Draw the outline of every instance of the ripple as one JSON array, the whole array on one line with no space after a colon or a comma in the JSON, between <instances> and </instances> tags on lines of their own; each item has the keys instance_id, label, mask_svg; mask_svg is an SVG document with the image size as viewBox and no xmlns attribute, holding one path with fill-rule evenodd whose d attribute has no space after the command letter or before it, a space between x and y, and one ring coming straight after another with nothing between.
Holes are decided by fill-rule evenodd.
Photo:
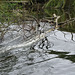
<instances>
[{"instance_id":1,"label":"ripple","mask_svg":"<svg viewBox=\"0 0 75 75\"><path fill-rule=\"evenodd\" d=\"M3 73L7 73L12 70L13 66L14 65L15 65L17 60L16 56L9 52L3 52L5 53L1 53L0 56L0 73L3 75L5 74Z\"/></svg>"}]
</instances>

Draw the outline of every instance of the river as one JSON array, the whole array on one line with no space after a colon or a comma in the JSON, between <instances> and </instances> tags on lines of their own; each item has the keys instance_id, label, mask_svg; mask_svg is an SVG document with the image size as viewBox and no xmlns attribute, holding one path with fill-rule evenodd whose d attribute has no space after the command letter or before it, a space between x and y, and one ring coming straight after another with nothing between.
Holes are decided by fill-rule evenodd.
<instances>
[{"instance_id":1,"label":"river","mask_svg":"<svg viewBox=\"0 0 75 75\"><path fill-rule=\"evenodd\" d=\"M15 24L16 25L12 24L14 25L11 24L8 29L8 32L4 35L3 39L4 40L0 42L0 75L75 75L75 32L74 34L75 30L74 28L75 26L75 21L72 22L68 23L65 24L65 26L61 26L58 30L56 29L52 31L47 33L45 36L47 37L48 41L49 42L45 41L44 42L44 47L42 43L41 44L42 40L42 39L39 40L31 44L26 44L29 43L30 41L29 41L29 40L33 37L35 37L35 35L34 35L30 38L29 38L26 40L26 38L30 36L30 32L26 32L28 36L22 36L24 35L23 30L18 32L17 31L21 29L19 28L22 28L22 26L19 26ZM49 17L55 13L56 14L61 16L59 20L59 22L64 22L62 21L68 20L75 17L74 12L71 12L74 10L70 11L72 10L52 10L52 11L48 9L49 10L45 9L45 13L46 14L40 15ZM46 24L45 30L46 29L50 28L46 25L50 25L47 23ZM33 22L33 25L35 25L35 22ZM43 25L43 23L40 24ZM51 28L54 26L50 27ZM33 32L32 30L31 33ZM32 23L31 21L30 23ZM11 30L12 28L12 32ZM16 29L16 32L15 30ZM28 41L28 42L25 41ZM17 47L14 47L15 46Z\"/></svg>"}]
</instances>

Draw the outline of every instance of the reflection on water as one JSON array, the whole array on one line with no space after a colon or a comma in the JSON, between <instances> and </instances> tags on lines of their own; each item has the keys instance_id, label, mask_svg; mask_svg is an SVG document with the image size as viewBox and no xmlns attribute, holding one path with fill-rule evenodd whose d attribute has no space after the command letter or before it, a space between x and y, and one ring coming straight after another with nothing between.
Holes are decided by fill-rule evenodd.
<instances>
[{"instance_id":1,"label":"reflection on water","mask_svg":"<svg viewBox=\"0 0 75 75\"><path fill-rule=\"evenodd\" d=\"M16 56L9 52L3 52L5 53L0 53L0 73L1 75L5 75L12 70L13 66L15 65L17 60Z\"/></svg>"},{"instance_id":2,"label":"reflection on water","mask_svg":"<svg viewBox=\"0 0 75 75\"><path fill-rule=\"evenodd\" d=\"M40 75L45 75L46 75L47 72L47 75L61 75L61 74L65 75L75 75L74 71L72 71L71 70L71 69L73 70L74 69L75 70L75 55L69 55L70 52L55 51L53 50L47 51L48 46L49 46L49 48L56 46L58 47L56 48L62 48L58 46L61 43L64 43L60 45L62 45L62 46L66 44L63 42L62 41L60 37L60 41L59 42L55 42L57 43L56 45L51 42L47 42L48 45L46 47L45 45L46 41L43 40L43 41L39 41L42 43L40 45L39 43L39 48L38 47L35 51L34 47L33 49L29 47L26 50L26 46L25 48L21 48L17 49L19 48L12 49L12 51L7 51L3 53L0 53L0 74L3 75L9 75L7 74L12 75L38 75L38 71ZM64 9L60 10L45 9L43 10L42 11L40 10L37 14L37 11L31 10L33 11L29 10L24 11L20 10L22 11L17 10L19 11L14 10L11 14L11 10L9 13L9 17L12 19L9 19L10 22L7 21L9 20L3 20L6 19L6 13L4 18L0 17L1 18L0 21L1 21L0 25L0 36L3 36L4 39L4 36L6 40L7 40L4 45L7 46L9 45L14 46L12 45L20 43L26 40L22 39L21 40L18 34L16 36L16 32L17 34L18 33L18 29L17 32L16 31L12 29L13 30L15 34L14 34L11 31L11 34L9 34L9 31L7 35L6 36L4 31L4 34L2 30L5 28L3 27L7 28L4 30L8 31L9 30L11 26L10 25L14 23L16 23L18 26L18 28L14 26L17 26L15 25L14 24L12 28L20 29L19 30L24 28L24 24L25 25L28 25L24 20L27 20L27 18L25 18L25 14L23 13L28 12L26 13L30 12L34 17L35 15L36 19L44 18L48 18L48 20L50 16L51 18L54 13L57 15L59 15L62 17L59 20L59 22L65 22L63 21L68 20L75 17L75 10L62 10ZM62 31L66 31L71 32L71 36L72 34L71 40L75 40L73 39L73 35L72 33L74 33L75 31L75 21L70 23L66 23L66 24L61 26L60 29ZM65 74L64 74L62 72L66 67L66 71ZM34 31L29 32L27 29L26 30L30 33L26 33L28 34L34 32ZM72 47L70 48L74 47L70 45L72 44L71 41L69 45ZM69 72L72 74L67 74L66 73L68 73L68 71L70 71L72 72ZM2 22L5 21L6 21L7 25ZM38 49L40 48L44 49L42 51ZM29 24L28 30L29 29L30 29L31 24L30 26ZM75 45L75 41L73 41L73 45ZM19 37L15 39L12 39L16 37ZM2 48L2 45L0 45L0 48ZM51 39L53 40L55 36ZM57 74L52 74L55 72ZM33 23L35 22L29 22L32 23L34 25ZM43 44L42 42L44 41L45 42ZM10 17L10 15L14 15L12 16ZM29 37L24 36L27 38ZM10 40L8 39L13 38ZM22 26L19 25L23 24L22 25ZM67 44L69 43L67 42L66 42ZM25 27L25 29L26 28L28 27ZM49 27L45 28L46 29ZM1 35L2 32L3 34ZM49 34L50 35L53 33ZM60 36L62 37L61 34ZM43 13L41 12L43 11ZM23 32L22 34L24 34ZM7 12L8 14L8 11ZM47 24L46 25L47 27ZM65 36L65 33L64 34ZM67 51L67 48L66 49ZM67 63L64 63L65 62ZM74 63L71 63L72 62ZM68 68L69 66L69 69ZM62 70L59 70L60 69ZM41 71L41 74L40 73ZM44 71L44 74L43 73Z\"/></svg>"},{"instance_id":3,"label":"reflection on water","mask_svg":"<svg viewBox=\"0 0 75 75\"><path fill-rule=\"evenodd\" d=\"M37 74L36 70L37 72L39 68L39 70L40 74L43 68L46 69L47 69L47 70L49 74L53 73L54 72L50 69L55 69L56 66L54 65L57 64L60 69L59 65L60 66L61 66L62 69L64 69L63 66L64 66L66 61L68 62L67 63L69 63L66 65L70 65L70 66L71 67L73 68L73 66L71 66L71 65L69 62L72 61L74 64L75 62L75 55L69 55L68 56L69 52L63 52L50 50L43 52L41 52L37 50L32 50L28 48L27 49L27 51L25 51L26 48L19 48L21 49L16 49L10 52L1 53L0 56L0 74L3 75L9 75L7 74L11 75L15 75L13 74L18 75L24 75L22 74L29 75L34 75L34 73L37 75ZM67 70L66 70L67 72L69 68L70 69L69 67L68 69L69 66L66 66L65 67ZM61 60L62 61L63 63L61 64L59 61ZM62 73L60 70L59 73L61 72ZM64 60L62 59L66 59ZM57 63L57 60L58 60L58 61ZM64 63L63 61L65 61ZM55 61L56 63L54 63ZM55 75L54 73L53 75ZM59 59L61 59L59 60L58 59ZM68 61L67 60L70 60ZM36 69L33 69L34 68Z\"/></svg>"},{"instance_id":4,"label":"reflection on water","mask_svg":"<svg viewBox=\"0 0 75 75\"><path fill-rule=\"evenodd\" d=\"M53 51L50 50L50 52L48 51L47 53L51 54L55 54L59 56L56 58L63 58L71 61L75 63L75 55L66 55L70 52L61 52L55 51L51 50Z\"/></svg>"},{"instance_id":5,"label":"reflection on water","mask_svg":"<svg viewBox=\"0 0 75 75\"><path fill-rule=\"evenodd\" d=\"M63 58L71 61L74 63L75 63L75 55L60 55L59 58Z\"/></svg>"}]
</instances>

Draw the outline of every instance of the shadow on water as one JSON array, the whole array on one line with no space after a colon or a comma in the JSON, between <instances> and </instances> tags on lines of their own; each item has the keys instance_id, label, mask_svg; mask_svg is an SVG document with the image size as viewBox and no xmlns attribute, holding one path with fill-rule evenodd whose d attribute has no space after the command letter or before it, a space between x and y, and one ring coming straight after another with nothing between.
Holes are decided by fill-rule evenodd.
<instances>
[{"instance_id":1,"label":"shadow on water","mask_svg":"<svg viewBox=\"0 0 75 75\"><path fill-rule=\"evenodd\" d=\"M75 62L75 55L68 55L69 52L61 52L50 50L50 52L48 51L49 52L45 52L43 55L43 52L37 52L34 50L29 50L31 51L27 52L29 54L26 54L27 53L26 52L22 52L25 53L25 54L21 54L21 52L18 51L18 53L13 52L15 53L15 55L7 51L3 53L0 53L0 73L3 75L5 75L9 72L13 70L13 66L19 63L17 63L18 60L17 59L19 58L24 60L24 64L25 62L28 66L31 65L38 63L39 63L50 60L56 58L60 58L69 60L73 62L74 64ZM58 15L62 17L59 19L59 22L65 22L63 21L68 20L75 17L75 10L65 10L61 9L63 10L53 9L55 10L51 9L45 9L41 11L36 12L38 11L31 10L33 11L29 10L29 13L27 14L31 13L32 15L33 16L37 18L38 19L42 17L43 18L47 18L53 16L54 12L57 16ZM17 23L15 24L19 25L19 27L22 28L22 27L20 27L21 24L23 24L23 26L25 25L24 20L26 20L25 16L25 12L19 11L20 10L15 10L12 12L13 11L8 12L7 11L8 15L6 13L4 17L3 18L3 13L0 12L1 14L0 19L1 17L0 22L2 22L0 25L2 25L4 21L9 24L10 23L11 26L11 24L13 23ZM75 32L75 20L74 22L68 23L66 23L63 27L63 24L60 28L61 31ZM49 55L53 54L58 56L55 56L55 57L44 60L44 59L42 56L45 54L46 53L50 54ZM38 61L39 62L34 62L35 58L36 59L38 59ZM39 59L37 58L41 58L42 57L43 59L43 60L39 61ZM24 57L26 56L28 58L26 59L28 60L22 58ZM2 46L3 45L0 45L0 49ZM6 21L7 16L8 18ZM27 62L32 61L29 63ZM28 12L27 9L26 12ZM9 22L7 22L9 21L7 20L11 21ZM20 60L21 62L23 61L21 60ZM9 18L8 16L9 14ZM5 17L6 15L6 19ZM1 31L1 27L0 29ZM8 30L10 29L6 29ZM19 57L23 57L21 58ZM10 22L13 22L11 23ZM8 27L10 27L8 26L7 26Z\"/></svg>"},{"instance_id":2,"label":"shadow on water","mask_svg":"<svg viewBox=\"0 0 75 75\"><path fill-rule=\"evenodd\" d=\"M55 54L59 56L56 58L61 58L69 60L73 62L74 64L75 62L75 55L66 55L70 52L62 52L50 50L50 52L48 51L47 53L51 54Z\"/></svg>"},{"instance_id":3,"label":"shadow on water","mask_svg":"<svg viewBox=\"0 0 75 75\"><path fill-rule=\"evenodd\" d=\"M17 57L11 53L9 52L3 52L5 53L0 53L0 72L2 75L6 74L11 71L14 65L16 65L17 59Z\"/></svg>"}]
</instances>

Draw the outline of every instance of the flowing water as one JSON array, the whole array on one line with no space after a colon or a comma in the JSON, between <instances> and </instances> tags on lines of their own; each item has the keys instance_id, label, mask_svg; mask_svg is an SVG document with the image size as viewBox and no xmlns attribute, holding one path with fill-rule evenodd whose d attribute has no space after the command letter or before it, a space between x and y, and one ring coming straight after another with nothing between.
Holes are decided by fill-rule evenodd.
<instances>
[{"instance_id":1,"label":"flowing water","mask_svg":"<svg viewBox=\"0 0 75 75\"><path fill-rule=\"evenodd\" d=\"M75 30L74 28L75 26L75 22L72 22L65 25L66 26L61 26L59 30L55 30L50 32L46 34L46 36L48 40L48 43L46 40L43 45L42 40L41 38L40 40L35 42L35 43L30 44L26 44L29 43L24 41L27 41L23 38L23 34L25 34L21 32L23 31L15 32L17 31L10 31L9 29L16 28L18 31L20 27L19 27L16 25L12 25L10 26L8 30L9 30L4 36L4 38L2 42L1 40L0 47L0 75L75 75L75 32L74 34ZM48 11L46 8L45 12L47 15L45 16L49 16L53 14L53 13L57 13L56 14L61 16L60 20L59 21L59 22L64 21L67 19L73 18L74 17L74 13L70 11L58 10L54 10L52 11L48 9ZM45 24L48 25L48 24L49 23ZM28 41L30 39L29 37ZM44 40L46 39L42 39ZM45 28L46 30L46 27ZM28 34L29 36L29 33ZM17 47L14 47L15 46Z\"/></svg>"}]
</instances>

